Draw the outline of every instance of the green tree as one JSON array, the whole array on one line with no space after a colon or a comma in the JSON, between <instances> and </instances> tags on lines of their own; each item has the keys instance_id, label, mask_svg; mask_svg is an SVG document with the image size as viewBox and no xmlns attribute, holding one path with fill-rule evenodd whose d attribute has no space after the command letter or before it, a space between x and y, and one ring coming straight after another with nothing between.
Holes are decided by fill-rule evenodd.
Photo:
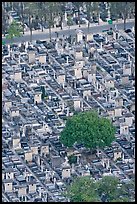
<instances>
[{"instance_id":1,"label":"green tree","mask_svg":"<svg viewBox=\"0 0 137 204\"><path fill-rule=\"evenodd\" d=\"M6 27L7 29L6 16L7 16L5 10L5 2L2 2L2 32L4 35L5 37Z\"/></svg>"},{"instance_id":2,"label":"green tree","mask_svg":"<svg viewBox=\"0 0 137 204\"><path fill-rule=\"evenodd\" d=\"M20 19L22 23L23 31L23 35L24 33L24 6L25 2L13 2L13 7L14 9L20 17Z\"/></svg>"},{"instance_id":3,"label":"green tree","mask_svg":"<svg viewBox=\"0 0 137 204\"><path fill-rule=\"evenodd\" d=\"M69 198L71 202L116 202L130 202L134 200L134 198L132 198L131 193L129 194L127 194L127 188L129 183L131 189L135 191L133 182L129 182L127 185L126 183L122 183L117 177L111 176L103 176L103 178L101 180L95 181L88 176L83 176L85 177L77 177L71 184L67 186L67 190L66 191L65 196Z\"/></svg>"},{"instance_id":4,"label":"green tree","mask_svg":"<svg viewBox=\"0 0 137 204\"><path fill-rule=\"evenodd\" d=\"M68 156L68 159L70 164L78 162L77 161L77 157L73 155L69 155L71 156Z\"/></svg>"},{"instance_id":5,"label":"green tree","mask_svg":"<svg viewBox=\"0 0 137 204\"><path fill-rule=\"evenodd\" d=\"M32 41L32 37L33 25L33 20L36 14L36 9L37 11L36 7L36 3L32 2L25 2L25 3L24 7L25 5L24 12L28 17L28 25L30 32L30 43Z\"/></svg>"},{"instance_id":6,"label":"green tree","mask_svg":"<svg viewBox=\"0 0 137 204\"><path fill-rule=\"evenodd\" d=\"M119 2L121 10L121 12L124 22L124 30L126 30L126 21L131 12L131 4L132 6L131 2Z\"/></svg>"},{"instance_id":7,"label":"green tree","mask_svg":"<svg viewBox=\"0 0 137 204\"><path fill-rule=\"evenodd\" d=\"M111 202L130 202L130 199L128 198L118 198L111 200Z\"/></svg>"},{"instance_id":8,"label":"green tree","mask_svg":"<svg viewBox=\"0 0 137 204\"><path fill-rule=\"evenodd\" d=\"M93 16L97 18L98 18L98 24L99 22L99 11L100 13L99 6L99 2L86 2L85 6L86 5L87 16L88 22L88 29L89 29L91 16L92 18Z\"/></svg>"},{"instance_id":9,"label":"green tree","mask_svg":"<svg viewBox=\"0 0 137 204\"><path fill-rule=\"evenodd\" d=\"M41 30L43 33L43 26L44 14L43 14L45 11L44 6L44 2L36 2L37 10L37 14L38 22L40 22L42 26Z\"/></svg>"},{"instance_id":10,"label":"green tree","mask_svg":"<svg viewBox=\"0 0 137 204\"><path fill-rule=\"evenodd\" d=\"M135 192L135 180L133 179L131 180L127 183L125 183L123 182L120 189L121 193L122 197L121 195L121 200L123 200L123 202L129 202L134 200L134 193L132 192ZM129 201L126 201L127 200Z\"/></svg>"},{"instance_id":11,"label":"green tree","mask_svg":"<svg viewBox=\"0 0 137 204\"><path fill-rule=\"evenodd\" d=\"M58 14L57 15L59 16L59 20L60 22L59 23L62 31L63 27L62 24L63 26L63 20L64 16L65 8L67 2L57 2L58 4Z\"/></svg>"},{"instance_id":12,"label":"green tree","mask_svg":"<svg viewBox=\"0 0 137 204\"><path fill-rule=\"evenodd\" d=\"M100 201L100 200L97 194L96 188L96 184L93 180L89 179L91 178L87 176L85 177L79 177L75 179L71 185L67 187L67 191L66 196L71 199L69 200L72 202L96 202Z\"/></svg>"},{"instance_id":13,"label":"green tree","mask_svg":"<svg viewBox=\"0 0 137 204\"><path fill-rule=\"evenodd\" d=\"M107 198L108 201L118 198L118 196L117 198L119 192L118 187L117 189L119 183L119 179L115 177L111 176L105 176L101 179L103 180L98 181L98 190L99 196L102 196L104 194Z\"/></svg>"},{"instance_id":14,"label":"green tree","mask_svg":"<svg viewBox=\"0 0 137 204\"><path fill-rule=\"evenodd\" d=\"M94 2L86 2L87 18L88 20L88 30L89 32L90 22L93 10L93 5L92 7L93 3Z\"/></svg>"},{"instance_id":15,"label":"green tree","mask_svg":"<svg viewBox=\"0 0 137 204\"><path fill-rule=\"evenodd\" d=\"M47 14L46 21L48 22L49 30L50 42L51 40L51 28L54 27L55 18L58 14L58 6L57 2L48 2L46 9Z\"/></svg>"},{"instance_id":16,"label":"green tree","mask_svg":"<svg viewBox=\"0 0 137 204\"><path fill-rule=\"evenodd\" d=\"M13 21L10 25L8 29L8 32L7 39L14 39L14 37L18 37L22 36L21 32L23 31L22 27L17 21Z\"/></svg>"},{"instance_id":17,"label":"green tree","mask_svg":"<svg viewBox=\"0 0 137 204\"><path fill-rule=\"evenodd\" d=\"M24 16L25 14L28 18L28 24L30 32L30 41L32 41L32 35L33 31L32 33L34 26L34 24L41 23L42 27L42 33L43 31L43 23L45 19L46 21L46 17L48 14L46 8L47 10L47 6L45 5L49 2L23 2L25 3L24 6Z\"/></svg>"},{"instance_id":18,"label":"green tree","mask_svg":"<svg viewBox=\"0 0 137 204\"><path fill-rule=\"evenodd\" d=\"M20 14L23 28L23 35L24 33L24 2L20 2Z\"/></svg>"},{"instance_id":19,"label":"green tree","mask_svg":"<svg viewBox=\"0 0 137 204\"><path fill-rule=\"evenodd\" d=\"M118 21L121 10L120 12L121 9L120 6L119 7L117 3L119 2L109 2L110 13L110 17L115 17L116 21Z\"/></svg>"},{"instance_id":20,"label":"green tree","mask_svg":"<svg viewBox=\"0 0 137 204\"><path fill-rule=\"evenodd\" d=\"M61 131L60 140L65 146L70 147L72 147L73 146L75 142L84 144L84 146L88 148L93 149L97 147L102 147L109 146L115 138L114 133L115 135L115 129L112 124L110 120L102 117L98 116L97 112L93 111L86 111L88 112L83 112L75 114L67 120L66 125L62 132Z\"/></svg>"},{"instance_id":21,"label":"green tree","mask_svg":"<svg viewBox=\"0 0 137 204\"><path fill-rule=\"evenodd\" d=\"M92 11L93 9L93 14L91 15L94 15L98 20L98 25L99 23L99 13L100 11L99 6L99 2L93 2L93 6Z\"/></svg>"},{"instance_id":22,"label":"green tree","mask_svg":"<svg viewBox=\"0 0 137 204\"><path fill-rule=\"evenodd\" d=\"M78 10L78 22L80 28L80 7L83 7L83 2L73 2L73 3Z\"/></svg>"},{"instance_id":23,"label":"green tree","mask_svg":"<svg viewBox=\"0 0 137 204\"><path fill-rule=\"evenodd\" d=\"M73 22L71 17L69 15L67 18L67 24L69 27L70 30L70 26L73 25Z\"/></svg>"},{"instance_id":24,"label":"green tree","mask_svg":"<svg viewBox=\"0 0 137 204\"><path fill-rule=\"evenodd\" d=\"M116 202L114 201L121 202L130 202L132 199L131 193L130 193L129 189L135 190L134 187L134 182L131 182L131 181L127 183L121 182L117 177L111 176L105 176L101 179L103 180L98 181L98 192L100 197L103 193L107 198L107 201L110 202Z\"/></svg>"},{"instance_id":25,"label":"green tree","mask_svg":"<svg viewBox=\"0 0 137 204\"><path fill-rule=\"evenodd\" d=\"M116 21L117 20L121 17L120 16L123 18L124 22L124 31L126 28L126 22L127 18L131 16L131 15L135 9L135 3L133 2L109 2L110 9L110 13L111 15L116 17Z\"/></svg>"}]
</instances>

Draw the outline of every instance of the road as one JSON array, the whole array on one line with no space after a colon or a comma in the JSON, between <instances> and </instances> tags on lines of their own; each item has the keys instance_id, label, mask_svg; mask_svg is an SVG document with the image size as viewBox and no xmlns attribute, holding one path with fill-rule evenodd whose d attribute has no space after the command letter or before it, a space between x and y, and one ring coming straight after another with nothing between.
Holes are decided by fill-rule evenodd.
<instances>
[{"instance_id":1,"label":"road","mask_svg":"<svg viewBox=\"0 0 137 204\"><path fill-rule=\"evenodd\" d=\"M56 32L58 32L59 36L59 37L64 35L65 36L71 35L74 36L75 34L75 30L78 29L82 30L85 33L83 34L87 34L88 33L88 29L86 25L82 25L80 28L77 26L72 26L69 30L67 27L62 30L56 28L50 29L52 30L51 34L52 38L56 38ZM110 25L106 24L100 25L95 25L95 24L90 26L89 31L91 33L98 33L103 31L101 30L105 30L110 28L110 27L114 28L114 25L117 25L117 29L120 30L124 29L124 25L123 22L121 22L114 24ZM49 30L47 29L43 31L45 32L37 31L33 31L32 40L32 41L39 40L44 40L49 39ZM23 42L30 41L30 36L29 32L28 32L24 34L24 36L17 38L14 39L14 42L17 43ZM131 27L135 26L135 21L133 20L129 22L127 22L126 27L129 28L133 28ZM2 38L6 43L10 43L10 40L8 39Z\"/></svg>"}]
</instances>

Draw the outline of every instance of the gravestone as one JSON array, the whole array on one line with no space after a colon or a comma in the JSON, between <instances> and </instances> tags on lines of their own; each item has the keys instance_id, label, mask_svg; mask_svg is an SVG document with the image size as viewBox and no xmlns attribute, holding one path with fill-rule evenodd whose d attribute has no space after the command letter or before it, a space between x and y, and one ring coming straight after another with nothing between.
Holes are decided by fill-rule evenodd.
<instances>
[{"instance_id":1,"label":"gravestone","mask_svg":"<svg viewBox=\"0 0 137 204\"><path fill-rule=\"evenodd\" d=\"M83 32L79 30L78 32L77 30L76 39L77 37L77 42L79 42L83 40Z\"/></svg>"},{"instance_id":2,"label":"gravestone","mask_svg":"<svg viewBox=\"0 0 137 204\"><path fill-rule=\"evenodd\" d=\"M51 159L52 167L55 168L60 168L60 167L62 163L61 157L59 156L52 156Z\"/></svg>"},{"instance_id":3,"label":"gravestone","mask_svg":"<svg viewBox=\"0 0 137 204\"><path fill-rule=\"evenodd\" d=\"M35 63L35 52L36 51L30 50L28 54L29 58L29 64Z\"/></svg>"}]
</instances>

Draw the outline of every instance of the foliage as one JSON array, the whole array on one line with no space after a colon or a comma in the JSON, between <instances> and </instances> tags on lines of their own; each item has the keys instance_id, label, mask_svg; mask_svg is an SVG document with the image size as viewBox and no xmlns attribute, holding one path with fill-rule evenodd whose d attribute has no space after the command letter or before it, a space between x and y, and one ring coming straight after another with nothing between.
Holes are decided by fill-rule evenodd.
<instances>
[{"instance_id":1,"label":"foliage","mask_svg":"<svg viewBox=\"0 0 137 204\"><path fill-rule=\"evenodd\" d=\"M105 176L101 179L103 180L98 181L98 192L101 197L102 194L106 195L107 199L107 200L111 200L117 198L118 193L119 189L118 191L117 187L119 183L119 182L118 178L111 176Z\"/></svg>"},{"instance_id":2,"label":"foliage","mask_svg":"<svg viewBox=\"0 0 137 204\"><path fill-rule=\"evenodd\" d=\"M74 4L78 11L78 16L79 28L80 26L80 8L83 7L83 2L73 2L73 4Z\"/></svg>"},{"instance_id":3,"label":"foliage","mask_svg":"<svg viewBox=\"0 0 137 204\"><path fill-rule=\"evenodd\" d=\"M55 18L59 16L60 22L60 26L62 27L63 18L65 9L67 2L8 2L10 10L14 8L19 15L20 15L22 23L24 24L25 19L23 18L25 17L29 19L29 23L28 24L32 36L32 15L35 23L38 20L42 25L42 32L43 30L43 24L46 22L50 26L49 30L53 26ZM111 14L116 17L117 20L120 16L122 16L124 20L124 25L125 23L127 18L130 17L130 14L135 12L135 2L109 2L110 10ZM73 2L73 4L77 10L78 11L79 27L80 25L80 8L84 8L85 5L86 7L87 13L87 17L89 20L91 16L98 17L99 15L99 2ZM2 2L2 22L3 34L6 30L6 20L4 10L5 2ZM87 26L89 27L90 22Z\"/></svg>"},{"instance_id":4,"label":"foliage","mask_svg":"<svg viewBox=\"0 0 137 204\"><path fill-rule=\"evenodd\" d=\"M99 15L99 2L93 2L92 10L96 17L97 16Z\"/></svg>"},{"instance_id":5,"label":"foliage","mask_svg":"<svg viewBox=\"0 0 137 204\"><path fill-rule=\"evenodd\" d=\"M112 202L130 202L129 198L117 198L112 200L110 201Z\"/></svg>"},{"instance_id":6,"label":"foliage","mask_svg":"<svg viewBox=\"0 0 137 204\"><path fill-rule=\"evenodd\" d=\"M126 183L121 183L118 178L117 178L113 176L104 176L101 181L98 181L98 189L99 195L103 195L102 194L106 195L108 203L109 202L113 202L117 200L117 201L122 202L130 202L130 195L129 191L127 187L131 186L129 187L133 189L134 189L134 185L130 182L128 184Z\"/></svg>"},{"instance_id":7,"label":"foliage","mask_svg":"<svg viewBox=\"0 0 137 204\"><path fill-rule=\"evenodd\" d=\"M124 29L126 29L126 20L132 13L132 11L133 13L135 9L135 5L134 2L109 2L110 10L111 15L116 17L117 20L120 16L123 18L124 22Z\"/></svg>"},{"instance_id":8,"label":"foliage","mask_svg":"<svg viewBox=\"0 0 137 204\"><path fill-rule=\"evenodd\" d=\"M86 2L86 8L88 21L91 17L92 13L92 7L93 9L92 4L92 2Z\"/></svg>"},{"instance_id":9,"label":"foliage","mask_svg":"<svg viewBox=\"0 0 137 204\"><path fill-rule=\"evenodd\" d=\"M85 177L79 177L74 180L71 184L72 185L67 186L66 196L69 198L71 202L98 202L102 201L103 203L103 196L105 196L105 201L110 202L131 202L132 199L130 198L131 196L126 192L128 192L127 188L128 184L122 183L121 183L119 179L113 176L104 176L101 180L95 181L88 176L83 176ZM134 187L133 182L130 182L129 184L132 189L134 190Z\"/></svg>"},{"instance_id":10,"label":"foliage","mask_svg":"<svg viewBox=\"0 0 137 204\"><path fill-rule=\"evenodd\" d=\"M99 7L99 2L85 2L87 14L88 23L88 27L89 29L91 17L94 18L96 18L94 17L99 18ZM98 19L98 23L99 21L99 19Z\"/></svg>"},{"instance_id":11,"label":"foliage","mask_svg":"<svg viewBox=\"0 0 137 204\"><path fill-rule=\"evenodd\" d=\"M119 8L117 2L111 2L110 4L109 2L110 10L110 16L114 16L116 20L118 20L121 10L120 6Z\"/></svg>"},{"instance_id":12,"label":"foliage","mask_svg":"<svg viewBox=\"0 0 137 204\"><path fill-rule=\"evenodd\" d=\"M9 39L13 39L15 37L19 37L23 34L20 33L23 31L22 27L17 21L13 21L10 25L8 29L8 33L7 38Z\"/></svg>"},{"instance_id":13,"label":"foliage","mask_svg":"<svg viewBox=\"0 0 137 204\"><path fill-rule=\"evenodd\" d=\"M66 126L63 131L62 131L60 136L60 140L64 145L68 147L72 147L73 146L75 142L84 144L85 147L90 148L102 147L109 146L115 138L114 133L115 135L115 129L111 123L112 122L108 119L99 117L97 113L94 111L86 111L88 112L83 112L76 114L69 118L68 119L66 123Z\"/></svg>"},{"instance_id":14,"label":"foliage","mask_svg":"<svg viewBox=\"0 0 137 204\"><path fill-rule=\"evenodd\" d=\"M71 25L73 25L73 21L69 15L67 18L67 24L70 28Z\"/></svg>"},{"instance_id":15,"label":"foliage","mask_svg":"<svg viewBox=\"0 0 137 204\"><path fill-rule=\"evenodd\" d=\"M4 35L5 37L5 33L7 29L7 26L6 15L4 7L6 5L4 3L6 2L2 2L3 6L2 7L2 32Z\"/></svg>"},{"instance_id":16,"label":"foliage","mask_svg":"<svg viewBox=\"0 0 137 204\"><path fill-rule=\"evenodd\" d=\"M68 159L70 164L78 162L77 161L77 157L73 155L69 156L68 155Z\"/></svg>"},{"instance_id":17,"label":"foliage","mask_svg":"<svg viewBox=\"0 0 137 204\"><path fill-rule=\"evenodd\" d=\"M89 179L91 178L87 176L86 177L82 177L78 178L75 179L71 186L68 186L67 190L67 194L65 195L70 198L71 202L98 202L99 200L99 198L96 191L96 185L93 181L93 180Z\"/></svg>"}]
</instances>

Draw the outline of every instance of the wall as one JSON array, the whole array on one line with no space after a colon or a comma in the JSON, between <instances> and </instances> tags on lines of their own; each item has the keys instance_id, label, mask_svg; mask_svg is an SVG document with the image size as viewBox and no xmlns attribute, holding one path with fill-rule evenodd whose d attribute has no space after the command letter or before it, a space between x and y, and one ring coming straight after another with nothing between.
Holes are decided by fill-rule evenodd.
<instances>
[{"instance_id":1,"label":"wall","mask_svg":"<svg viewBox=\"0 0 137 204\"><path fill-rule=\"evenodd\" d=\"M34 103L37 103L35 102L40 103L41 103L42 99L41 101L41 94L35 94L34 99Z\"/></svg>"},{"instance_id":2,"label":"wall","mask_svg":"<svg viewBox=\"0 0 137 204\"><path fill-rule=\"evenodd\" d=\"M74 108L75 110L80 109L80 100L76 100L75 102L74 100Z\"/></svg>"},{"instance_id":3,"label":"wall","mask_svg":"<svg viewBox=\"0 0 137 204\"><path fill-rule=\"evenodd\" d=\"M20 72L15 72L14 76L14 80L18 82L20 82L22 79L22 73Z\"/></svg>"},{"instance_id":4,"label":"wall","mask_svg":"<svg viewBox=\"0 0 137 204\"><path fill-rule=\"evenodd\" d=\"M26 152L25 155L25 160L29 162L30 161L32 161L32 152Z\"/></svg>"},{"instance_id":5,"label":"wall","mask_svg":"<svg viewBox=\"0 0 137 204\"><path fill-rule=\"evenodd\" d=\"M12 109L11 114L12 117L19 116L19 110L13 110Z\"/></svg>"},{"instance_id":6,"label":"wall","mask_svg":"<svg viewBox=\"0 0 137 204\"><path fill-rule=\"evenodd\" d=\"M77 68L74 70L76 78L78 79L82 78L82 72L81 68Z\"/></svg>"},{"instance_id":7,"label":"wall","mask_svg":"<svg viewBox=\"0 0 137 204\"><path fill-rule=\"evenodd\" d=\"M62 178L69 178L71 176L70 171L70 169L63 169L62 172Z\"/></svg>"},{"instance_id":8,"label":"wall","mask_svg":"<svg viewBox=\"0 0 137 204\"><path fill-rule=\"evenodd\" d=\"M57 82L60 84L64 84L65 82L65 75L60 75L58 76L57 77Z\"/></svg>"}]
</instances>

